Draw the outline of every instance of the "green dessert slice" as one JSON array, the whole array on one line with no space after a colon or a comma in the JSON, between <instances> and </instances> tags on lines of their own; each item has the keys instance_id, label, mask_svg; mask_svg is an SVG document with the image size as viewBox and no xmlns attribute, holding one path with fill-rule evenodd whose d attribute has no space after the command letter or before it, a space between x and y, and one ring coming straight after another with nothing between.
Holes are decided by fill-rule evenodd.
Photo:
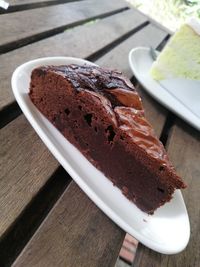
<instances>
[{"instance_id":1,"label":"green dessert slice","mask_svg":"<svg viewBox=\"0 0 200 267\"><path fill-rule=\"evenodd\" d=\"M200 36L196 30L188 24L184 24L173 36L160 54L157 59L153 64L150 73L153 79L160 80L170 78L175 78L180 77L189 79L200 80Z\"/></svg>"}]
</instances>

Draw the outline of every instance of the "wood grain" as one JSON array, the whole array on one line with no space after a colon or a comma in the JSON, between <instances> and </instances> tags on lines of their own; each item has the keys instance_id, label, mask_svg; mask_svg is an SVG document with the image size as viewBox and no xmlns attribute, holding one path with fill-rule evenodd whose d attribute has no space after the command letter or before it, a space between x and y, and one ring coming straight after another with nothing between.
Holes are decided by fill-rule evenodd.
<instances>
[{"instance_id":1,"label":"wood grain","mask_svg":"<svg viewBox=\"0 0 200 267\"><path fill-rule=\"evenodd\" d=\"M23 115L5 127L1 132L2 154L2 166L6 166L3 173L0 174L0 188L2 188L0 192L0 214L1 218L0 227L0 237L10 228L13 223L19 216L31 200L43 186L53 172L58 166L58 164L49 153L27 122ZM36 43L1 56L1 62L5 67L4 71L0 73L2 76L2 89L10 88L10 79L11 73L16 66L25 61L32 58L42 56L60 55L86 57L97 50L100 49L134 27L144 22L144 17L133 11L127 11L122 13L100 21L92 25L86 25L78 27L52 38ZM79 40L84 37L85 39L85 47ZM95 38L91 39L92 34Z\"/></svg>"},{"instance_id":2,"label":"wood grain","mask_svg":"<svg viewBox=\"0 0 200 267\"><path fill-rule=\"evenodd\" d=\"M200 267L200 204L200 194L199 190L200 186L200 169L199 165L200 161L200 133L179 119L177 122L173 128L170 138L168 141L168 152L170 157L174 163L178 173L183 177L188 186L188 188L182 191L189 215L191 227L191 235L189 243L186 249L182 252L176 255L168 256L156 253L140 244L137 251L135 261L133 265L135 267L141 266L144 267L175 267L179 266L184 267Z\"/></svg>"},{"instance_id":3,"label":"wood grain","mask_svg":"<svg viewBox=\"0 0 200 267\"><path fill-rule=\"evenodd\" d=\"M104 0L100 1L96 0L88 0L84 1L70 3L52 6L36 9L17 12L16 13L4 14L0 16L0 25L4 25L0 29L0 48L6 45L26 38L35 36L48 31L55 30L56 27L66 26L75 22L83 20L88 18L97 16L115 10L122 8L126 6L126 2L122 1L113 1L115 0L108 1Z\"/></svg>"},{"instance_id":4,"label":"wood grain","mask_svg":"<svg viewBox=\"0 0 200 267\"><path fill-rule=\"evenodd\" d=\"M97 209L91 208L94 204L89 201L86 202L86 196L81 193L76 196L77 203L74 205L75 198L70 199L70 203L73 203L73 209L68 202L70 190L66 190L54 209L41 226L27 245L13 266L25 266L29 263L29 266L69 266L102 266L109 267L114 266L120 247L121 243L123 240L125 233L116 226L104 215L97 222L96 219L102 214L100 210L96 211L94 216L93 212ZM151 26L144 28L148 30L143 30L141 35L128 39L118 46L123 49L124 54L119 52L119 50L115 50L117 47L103 57L97 63L104 63L105 66L114 67L130 74L127 63L124 59L124 55L128 53L130 46L140 38L144 41L147 34L152 31L155 30L154 36L158 37L156 42L154 38L150 44L157 46L165 36L164 32L157 30L157 36L156 33L156 27ZM153 109L152 113L157 114L150 119L155 125L158 118L157 112L159 113L158 107L149 104L148 110ZM74 191L79 192L78 186L73 185ZM96 225L101 233L100 234L95 227L94 231L92 225ZM158 122L164 124L165 118L164 117ZM111 253L108 248L108 244L112 249ZM65 212L63 209L63 201L65 204ZM60 229L64 223L65 229ZM60 219L59 214L61 213L63 217ZM76 221L72 221L75 215ZM148 35L145 39L149 40ZM69 215L68 209L71 210ZM96 247L94 242L97 242ZM111 57L112 54L115 58ZM160 125L157 129L158 132ZM113 55L112 51L115 51ZM92 231L94 236L92 237Z\"/></svg>"},{"instance_id":5,"label":"wood grain","mask_svg":"<svg viewBox=\"0 0 200 267\"><path fill-rule=\"evenodd\" d=\"M27 4L38 3L52 2L56 2L58 3L61 1L59 0L9 0L9 2L10 6L21 5ZM66 1L67 3L67 0Z\"/></svg>"},{"instance_id":6,"label":"wood grain","mask_svg":"<svg viewBox=\"0 0 200 267\"><path fill-rule=\"evenodd\" d=\"M9 0L9 5L8 9L0 9L0 15L3 14L11 13L12 12L16 12L24 10L39 8L54 5L63 4L73 2L84 1L82 0L15 0Z\"/></svg>"},{"instance_id":7,"label":"wood grain","mask_svg":"<svg viewBox=\"0 0 200 267\"><path fill-rule=\"evenodd\" d=\"M17 218L11 226L6 232L0 239L0 267L7 267L11 265L27 243L38 228L54 205L66 188L70 182L71 178L62 167L59 167L48 180L45 184L39 191L33 199L29 202L27 207L24 208L22 214L19 216Z\"/></svg>"},{"instance_id":8,"label":"wood grain","mask_svg":"<svg viewBox=\"0 0 200 267\"><path fill-rule=\"evenodd\" d=\"M122 35L138 26L146 21L145 17L136 11L132 10L129 10L98 21L92 24L87 24L74 28L63 33L26 46L5 54L0 55L1 68L0 75L1 84L0 91L1 95L0 102L0 111L4 109L14 101L14 97L12 93L10 82L10 77L17 66L25 62L39 57L54 56L71 56L85 58L114 41ZM84 43L79 41L84 39Z\"/></svg>"},{"instance_id":9,"label":"wood grain","mask_svg":"<svg viewBox=\"0 0 200 267\"><path fill-rule=\"evenodd\" d=\"M25 119L24 116L20 116L14 121L5 127L0 132L0 170L1 168L0 177L0 239L6 231L37 193L44 185L59 165L57 161L53 157L44 146L41 141Z\"/></svg>"},{"instance_id":10,"label":"wood grain","mask_svg":"<svg viewBox=\"0 0 200 267\"><path fill-rule=\"evenodd\" d=\"M58 202L49 215L30 241L26 248L13 265L13 267L26 266L49 267L53 266L60 267L76 266L89 267L87 266L96 267L102 266L107 267L114 266L124 235L123 231L108 219L88 198L73 182L69 187Z\"/></svg>"},{"instance_id":11,"label":"wood grain","mask_svg":"<svg viewBox=\"0 0 200 267\"><path fill-rule=\"evenodd\" d=\"M116 68L122 70L130 79L133 75L133 74L129 66L128 61L128 54L131 49L138 46L148 46L157 47L161 41L165 38L166 34L165 32L150 24L132 36L115 48L110 51L107 55L99 59L96 63L102 66L105 66L111 68ZM146 110L146 115L148 119L152 124L158 136L160 135L166 117L167 111L147 94L140 88L142 87L137 87L138 90L142 98L145 110Z\"/></svg>"}]
</instances>

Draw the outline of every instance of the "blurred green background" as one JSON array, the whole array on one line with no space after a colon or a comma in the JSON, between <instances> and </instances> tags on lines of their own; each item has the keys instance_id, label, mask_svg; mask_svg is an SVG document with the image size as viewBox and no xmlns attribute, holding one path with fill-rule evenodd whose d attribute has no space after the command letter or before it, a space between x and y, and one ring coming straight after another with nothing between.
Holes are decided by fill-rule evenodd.
<instances>
[{"instance_id":1,"label":"blurred green background","mask_svg":"<svg viewBox=\"0 0 200 267\"><path fill-rule=\"evenodd\" d=\"M180 26L182 24L192 17L194 17L198 19L200 19L200 0L126 0L141 11L160 23L164 26L168 28L172 31L176 31Z\"/></svg>"}]
</instances>

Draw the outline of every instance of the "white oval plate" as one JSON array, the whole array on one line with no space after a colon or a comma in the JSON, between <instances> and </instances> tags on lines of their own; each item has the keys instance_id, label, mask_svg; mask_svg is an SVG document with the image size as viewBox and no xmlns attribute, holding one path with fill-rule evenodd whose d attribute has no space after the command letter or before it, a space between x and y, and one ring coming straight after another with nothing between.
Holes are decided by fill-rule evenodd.
<instances>
[{"instance_id":1,"label":"white oval plate","mask_svg":"<svg viewBox=\"0 0 200 267\"><path fill-rule=\"evenodd\" d=\"M66 140L63 136L37 109L30 100L28 94L31 71L36 67L44 65L81 64L93 64L81 59L66 57L50 57L48 58L42 58L30 61L18 67L13 74L12 79L12 86L15 97L24 114L32 126L51 152L70 175L81 188L94 202L97 206L125 231L132 235L142 243L152 249L161 253L170 254L178 253L184 249L189 241L190 231L189 221L187 211L180 190L176 191L171 202L158 209L153 216L149 216L137 208L134 204L127 200L118 188L114 187L112 183L99 171L71 144Z\"/></svg>"},{"instance_id":2,"label":"white oval plate","mask_svg":"<svg viewBox=\"0 0 200 267\"><path fill-rule=\"evenodd\" d=\"M180 78L176 78L159 81L154 80L150 75L149 71L153 63L152 57L150 53L150 48L144 47L138 47L131 50L129 54L129 64L135 76L142 85L145 90L153 97L159 102L183 119L198 130L200 130L200 81L193 80Z\"/></svg>"}]
</instances>

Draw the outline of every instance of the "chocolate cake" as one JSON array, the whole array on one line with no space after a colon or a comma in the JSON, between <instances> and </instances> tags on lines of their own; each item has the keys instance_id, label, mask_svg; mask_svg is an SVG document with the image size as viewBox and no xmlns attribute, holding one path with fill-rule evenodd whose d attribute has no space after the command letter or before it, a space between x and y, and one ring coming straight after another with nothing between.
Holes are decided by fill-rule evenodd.
<instances>
[{"instance_id":1,"label":"chocolate cake","mask_svg":"<svg viewBox=\"0 0 200 267\"><path fill-rule=\"evenodd\" d=\"M152 214L159 207L171 199L175 189L186 188L185 184L175 172L174 168L170 162L162 144L156 137L153 129L146 119L140 98L130 81L117 71L105 69L94 66L65 65L67 66L42 66L33 70L31 77L30 92L29 94L32 101L35 105L62 134L86 156L89 161L105 174L123 193L129 200L133 202L143 211Z\"/></svg>"}]
</instances>

